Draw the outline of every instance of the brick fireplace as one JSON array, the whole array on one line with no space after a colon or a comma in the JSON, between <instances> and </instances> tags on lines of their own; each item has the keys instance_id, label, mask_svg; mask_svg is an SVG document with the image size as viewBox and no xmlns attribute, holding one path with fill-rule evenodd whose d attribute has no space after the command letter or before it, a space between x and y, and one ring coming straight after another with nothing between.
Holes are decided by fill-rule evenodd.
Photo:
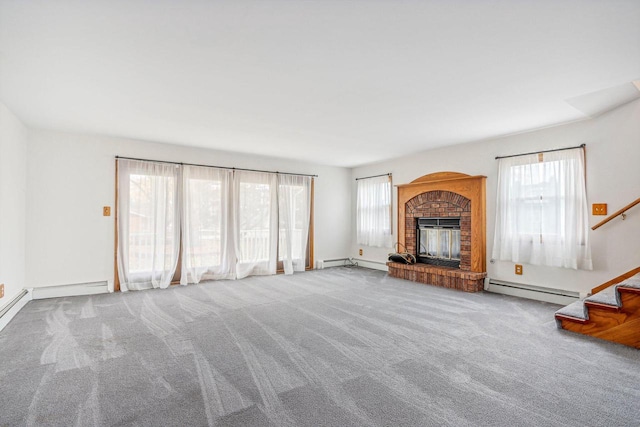
<instances>
[{"instance_id":1,"label":"brick fireplace","mask_svg":"<svg viewBox=\"0 0 640 427\"><path fill-rule=\"evenodd\" d=\"M408 184L398 185L398 241L411 253L417 256L417 218L437 218L441 219L460 218L459 251L460 259L459 268L455 268L421 263L407 265L391 262L387 263L391 276L443 287L453 288L469 292L477 292L483 290L486 273L486 239L485 198L486 176L473 176L452 172L441 172L423 176Z\"/></svg>"}]
</instances>

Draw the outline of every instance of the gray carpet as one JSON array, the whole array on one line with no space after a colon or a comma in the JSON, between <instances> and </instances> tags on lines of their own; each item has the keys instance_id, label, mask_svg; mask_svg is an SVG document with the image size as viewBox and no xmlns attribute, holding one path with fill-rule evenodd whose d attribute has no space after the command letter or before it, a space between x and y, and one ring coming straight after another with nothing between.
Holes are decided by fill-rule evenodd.
<instances>
[{"instance_id":1,"label":"gray carpet","mask_svg":"<svg viewBox=\"0 0 640 427\"><path fill-rule=\"evenodd\" d=\"M29 303L0 334L0 426L43 425L72 426L111 425L158 426L162 425L283 426L640 426L640 351L556 329L553 315L559 306L487 293L471 294L390 278L381 272L356 268L336 268L284 276L254 277L236 281L223 281L159 290L34 301Z\"/></svg>"}]
</instances>

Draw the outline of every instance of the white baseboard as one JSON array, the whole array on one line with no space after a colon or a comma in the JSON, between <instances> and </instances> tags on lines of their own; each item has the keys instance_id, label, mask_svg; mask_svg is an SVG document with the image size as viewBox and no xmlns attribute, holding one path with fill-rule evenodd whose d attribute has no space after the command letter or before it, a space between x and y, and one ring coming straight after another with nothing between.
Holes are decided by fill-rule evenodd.
<instances>
[{"instance_id":1,"label":"white baseboard","mask_svg":"<svg viewBox=\"0 0 640 427\"><path fill-rule=\"evenodd\" d=\"M388 272L388 267L385 262L376 261L368 260L357 258L353 258L353 262L357 262L358 266Z\"/></svg>"},{"instance_id":2,"label":"white baseboard","mask_svg":"<svg viewBox=\"0 0 640 427\"><path fill-rule=\"evenodd\" d=\"M348 260L348 258L337 258L339 259L320 260L316 261L316 269L321 269L333 267L344 266L345 264Z\"/></svg>"},{"instance_id":3,"label":"white baseboard","mask_svg":"<svg viewBox=\"0 0 640 427\"><path fill-rule=\"evenodd\" d=\"M23 307L32 299L31 294L28 290L22 290L19 294L6 304L0 308L0 330L1 332L4 328Z\"/></svg>"},{"instance_id":4,"label":"white baseboard","mask_svg":"<svg viewBox=\"0 0 640 427\"><path fill-rule=\"evenodd\" d=\"M384 262L368 260L357 258L337 258L339 259L321 260L316 261L316 269L320 269L333 267L337 267L351 265L351 263L356 263L358 267L362 267L384 271L388 271L388 267Z\"/></svg>"},{"instance_id":5,"label":"white baseboard","mask_svg":"<svg viewBox=\"0 0 640 427\"><path fill-rule=\"evenodd\" d=\"M32 293L32 297L34 300L50 298L87 295L101 294L109 292L109 285L107 281L101 281L99 282L95 282L76 284L52 286L40 287L33 288Z\"/></svg>"},{"instance_id":6,"label":"white baseboard","mask_svg":"<svg viewBox=\"0 0 640 427\"><path fill-rule=\"evenodd\" d=\"M568 291L557 289L546 288L537 286L488 279L488 286L484 289L490 292L497 293L546 302L563 305L568 305L578 300L580 296L579 292Z\"/></svg>"}]
</instances>

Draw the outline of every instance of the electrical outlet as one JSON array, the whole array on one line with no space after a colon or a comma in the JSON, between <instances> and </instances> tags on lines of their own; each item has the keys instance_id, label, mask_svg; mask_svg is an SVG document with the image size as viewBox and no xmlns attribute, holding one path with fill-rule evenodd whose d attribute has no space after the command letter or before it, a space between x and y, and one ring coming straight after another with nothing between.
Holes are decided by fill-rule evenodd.
<instances>
[{"instance_id":1,"label":"electrical outlet","mask_svg":"<svg viewBox=\"0 0 640 427\"><path fill-rule=\"evenodd\" d=\"M523 273L523 266L519 264L516 264L515 267L515 274L518 275L522 275Z\"/></svg>"},{"instance_id":2,"label":"electrical outlet","mask_svg":"<svg viewBox=\"0 0 640 427\"><path fill-rule=\"evenodd\" d=\"M607 215L607 204L605 203L601 203L597 204L596 203L592 204L592 215Z\"/></svg>"},{"instance_id":3,"label":"electrical outlet","mask_svg":"<svg viewBox=\"0 0 640 427\"><path fill-rule=\"evenodd\" d=\"M103 209L103 216L110 216L111 214L111 208L108 206L104 206Z\"/></svg>"},{"instance_id":4,"label":"electrical outlet","mask_svg":"<svg viewBox=\"0 0 640 427\"><path fill-rule=\"evenodd\" d=\"M0 284L0 298L3 298L4 296L4 284Z\"/></svg>"},{"instance_id":5,"label":"electrical outlet","mask_svg":"<svg viewBox=\"0 0 640 427\"><path fill-rule=\"evenodd\" d=\"M359 256L363 256L363 249L359 249Z\"/></svg>"}]
</instances>

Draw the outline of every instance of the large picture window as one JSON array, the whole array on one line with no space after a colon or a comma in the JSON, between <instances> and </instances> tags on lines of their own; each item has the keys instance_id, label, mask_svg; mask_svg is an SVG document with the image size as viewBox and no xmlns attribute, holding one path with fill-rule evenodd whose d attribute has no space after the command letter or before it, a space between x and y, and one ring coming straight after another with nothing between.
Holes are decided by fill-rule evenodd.
<instances>
[{"instance_id":1,"label":"large picture window","mask_svg":"<svg viewBox=\"0 0 640 427\"><path fill-rule=\"evenodd\" d=\"M119 158L118 162L117 267L120 288L125 291L168 286L179 279L181 284L197 283L204 280L243 278L250 275L275 274L279 266L287 275L310 266L310 246L309 233L312 177L304 176L163 163Z\"/></svg>"},{"instance_id":2,"label":"large picture window","mask_svg":"<svg viewBox=\"0 0 640 427\"><path fill-rule=\"evenodd\" d=\"M496 223L492 258L494 259L548 266L578 269L592 269L592 264L588 236L588 216L585 180L584 152L582 148L572 149L500 159L496 212Z\"/></svg>"}]
</instances>

